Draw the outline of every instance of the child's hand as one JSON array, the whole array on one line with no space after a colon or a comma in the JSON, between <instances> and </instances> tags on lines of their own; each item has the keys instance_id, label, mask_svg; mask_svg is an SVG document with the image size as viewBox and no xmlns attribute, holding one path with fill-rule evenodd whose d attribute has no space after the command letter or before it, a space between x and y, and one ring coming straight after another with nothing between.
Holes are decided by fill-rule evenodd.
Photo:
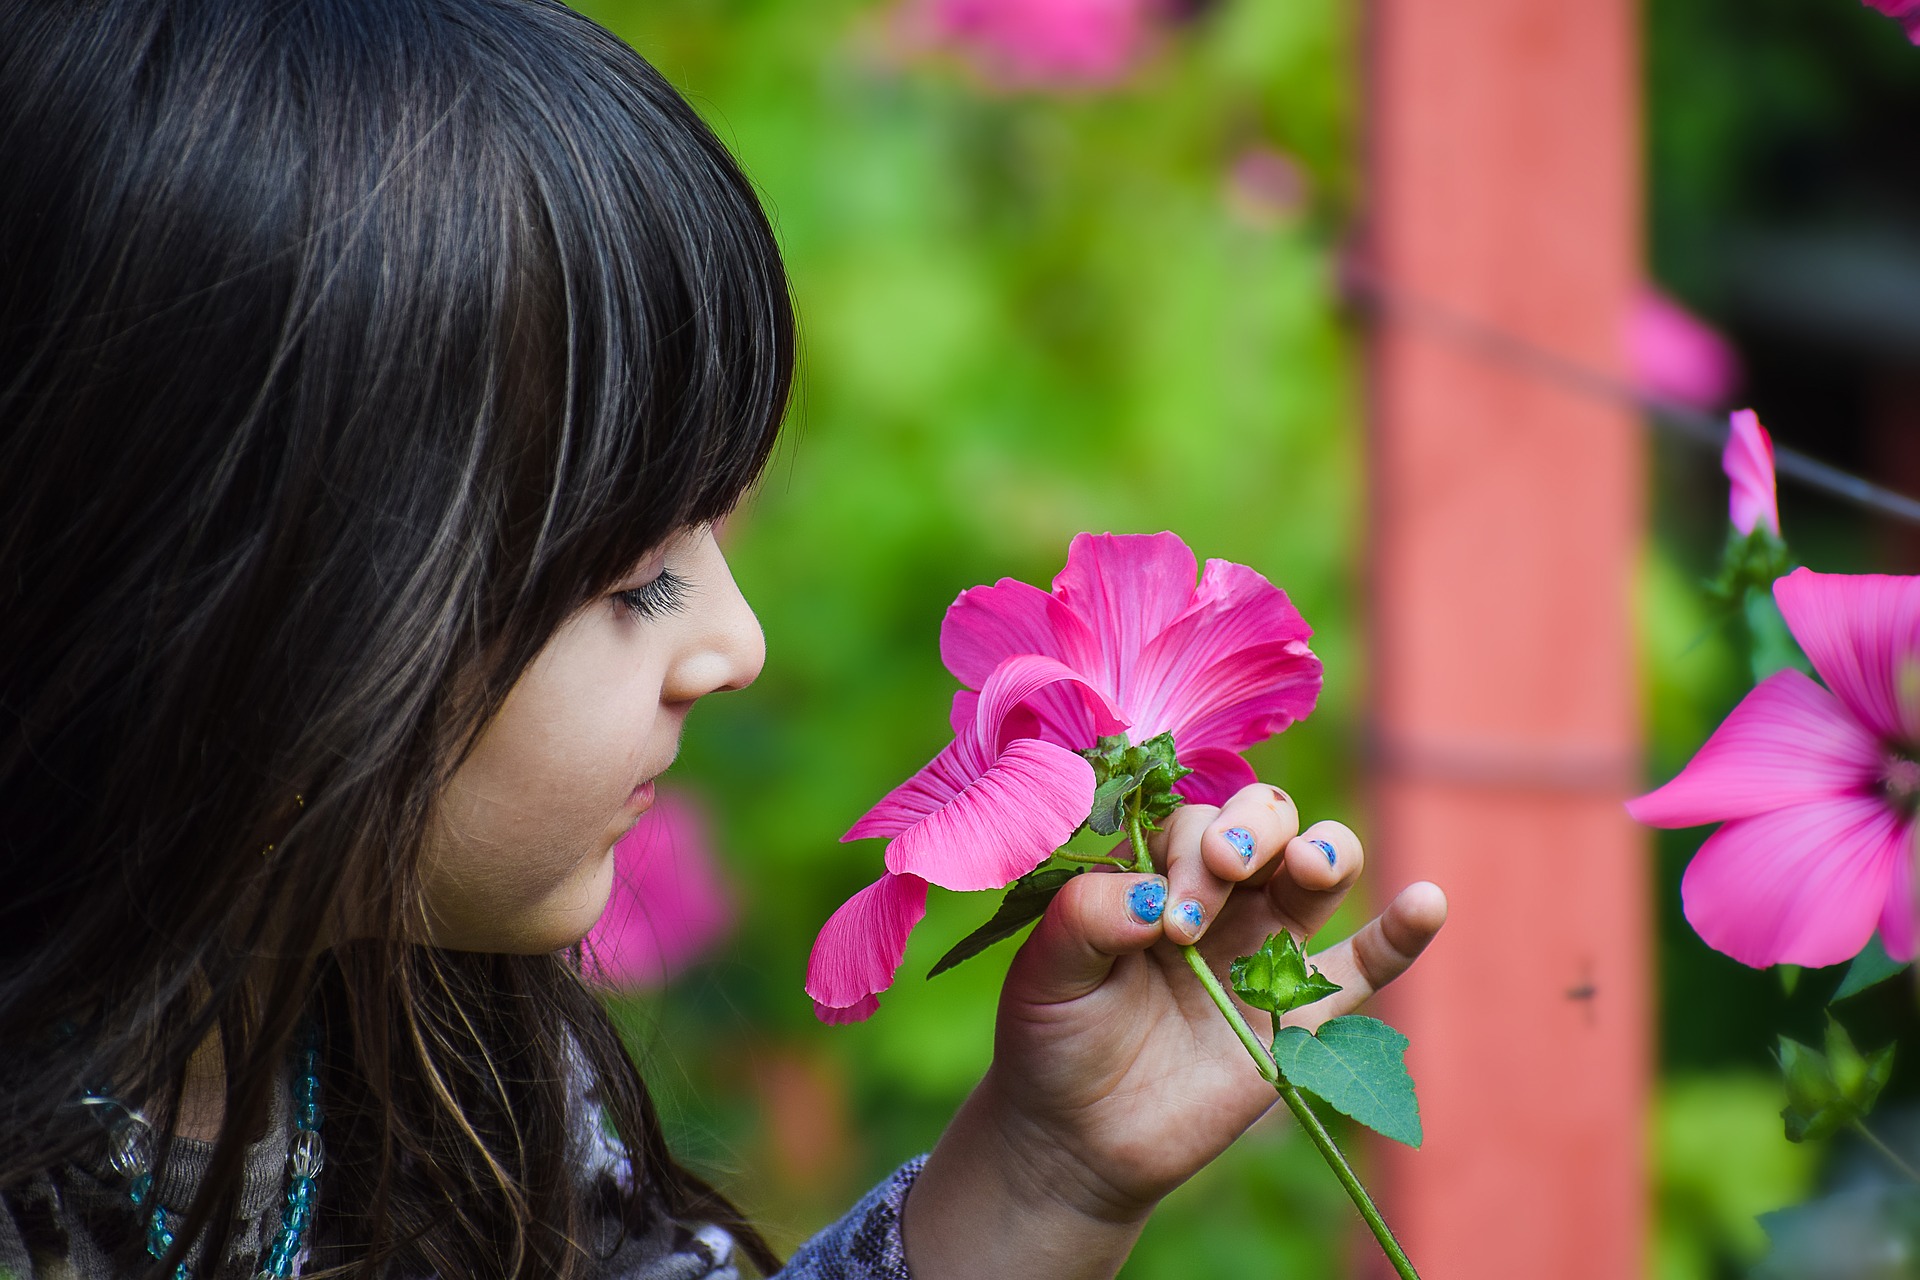
<instances>
[{"instance_id":1,"label":"child's hand","mask_svg":"<svg viewBox=\"0 0 1920 1280\"><path fill-rule=\"evenodd\" d=\"M1277 1099L1176 949L1195 940L1217 974L1282 928L1304 941L1324 925L1359 876L1365 856L1355 835L1339 822L1319 822L1301 833L1294 803L1276 788L1254 784L1222 807L1181 807L1150 843L1165 880L1164 910L1153 920L1158 879L1123 873L1082 875L1067 884L1015 959L1002 994L993 1067L931 1156L907 1204L909 1260L917 1280L953 1275L1112 1276L1153 1204L1219 1154ZM1282 1019L1309 1028L1353 1009L1408 968L1443 924L1447 903L1436 885L1413 884L1354 936L1311 959L1342 991ZM1241 1008L1263 1037L1272 1025L1268 1014Z\"/></svg>"}]
</instances>

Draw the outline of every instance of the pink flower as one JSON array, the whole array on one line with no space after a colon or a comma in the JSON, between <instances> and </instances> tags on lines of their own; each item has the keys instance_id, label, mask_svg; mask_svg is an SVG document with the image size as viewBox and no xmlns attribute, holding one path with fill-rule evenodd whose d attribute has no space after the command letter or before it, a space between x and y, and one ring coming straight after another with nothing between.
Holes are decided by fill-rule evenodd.
<instances>
[{"instance_id":1,"label":"pink flower","mask_svg":"<svg viewBox=\"0 0 1920 1280\"><path fill-rule=\"evenodd\" d=\"M607 985L624 988L657 986L698 958L727 934L735 918L731 899L711 852L704 816L691 800L677 793L660 790L653 806L615 846L615 883L606 909L585 940L584 952L588 974Z\"/></svg>"},{"instance_id":2,"label":"pink flower","mask_svg":"<svg viewBox=\"0 0 1920 1280\"><path fill-rule=\"evenodd\" d=\"M1245 566L1210 560L1197 586L1195 557L1175 534L1147 536L1079 535L1051 594L1012 579L964 592L948 612L941 629L942 658L962 683L980 688L955 694L951 716L955 738L935 759L878 803L843 838L889 837L885 875L844 904L824 925L810 957L806 988L822 1021L849 1022L870 1016L898 970L912 929L925 914L928 883L960 891L1003 887L1043 863L1088 817L1094 791L1094 769L1078 752L1123 729L1136 744L1171 731L1181 763L1196 771L1179 785L1190 800L1221 800L1254 778L1239 752L1310 713L1321 685L1321 666L1306 644L1310 630L1282 591Z\"/></svg>"},{"instance_id":3,"label":"pink flower","mask_svg":"<svg viewBox=\"0 0 1920 1280\"><path fill-rule=\"evenodd\" d=\"M1757 525L1762 524L1776 537L1780 535L1773 448L1770 436L1752 409L1733 412L1730 418L1730 433L1723 451L1722 467L1730 482L1729 519L1742 536L1751 534Z\"/></svg>"},{"instance_id":4,"label":"pink flower","mask_svg":"<svg viewBox=\"0 0 1920 1280\"><path fill-rule=\"evenodd\" d=\"M1901 23L1912 42L1920 46L1920 0L1863 0L1868 6Z\"/></svg>"},{"instance_id":5,"label":"pink flower","mask_svg":"<svg viewBox=\"0 0 1920 1280\"><path fill-rule=\"evenodd\" d=\"M1827 687L1792 669L1773 674L1746 696L1673 782L1627 805L1636 820L1671 828L1722 821L1686 870L1682 887L1686 917L1707 944L1754 968L1780 963L1825 967L1857 954L1877 927L1888 952L1902 961L1915 955L1914 856L1920 790L1920 577L1821 575L1803 568L1775 582L1779 610Z\"/></svg>"},{"instance_id":6,"label":"pink flower","mask_svg":"<svg viewBox=\"0 0 1920 1280\"><path fill-rule=\"evenodd\" d=\"M1643 287L1636 297L1628 321L1628 357L1638 387L1646 394L1700 410L1722 407L1740 381L1740 362L1732 347L1721 335L1654 287Z\"/></svg>"},{"instance_id":7,"label":"pink flower","mask_svg":"<svg viewBox=\"0 0 1920 1280\"><path fill-rule=\"evenodd\" d=\"M988 78L1007 88L1063 88L1111 86L1129 75L1151 48L1163 0L909 0L904 16L907 27L920 33L920 42L951 48L976 64Z\"/></svg>"},{"instance_id":8,"label":"pink flower","mask_svg":"<svg viewBox=\"0 0 1920 1280\"><path fill-rule=\"evenodd\" d=\"M1233 159L1226 176L1226 197L1228 208L1240 221L1255 227L1274 227L1297 217L1306 206L1308 195L1307 177L1299 164L1291 155L1270 145L1256 144L1245 148Z\"/></svg>"},{"instance_id":9,"label":"pink flower","mask_svg":"<svg viewBox=\"0 0 1920 1280\"><path fill-rule=\"evenodd\" d=\"M964 592L948 612L941 631L942 660L963 684L978 686L1011 654L1034 653L1053 658L1079 674L1123 716L1129 739L1136 744L1172 731L1180 763L1196 771L1178 786L1188 800L1217 804L1256 779L1239 752L1311 713L1322 683L1322 666L1306 644L1312 631L1280 589L1246 566L1210 559L1196 588L1196 558L1175 534L1078 535L1050 594L1013 578ZM1100 732L1084 699L1067 697L1064 686L1041 690L1029 700L1039 737L1078 750L1091 748Z\"/></svg>"},{"instance_id":10,"label":"pink flower","mask_svg":"<svg viewBox=\"0 0 1920 1280\"><path fill-rule=\"evenodd\" d=\"M912 929L925 914L928 882L960 891L1004 887L1045 861L1087 819L1095 786L1092 765L1073 750L1030 736L1036 720L1024 704L1037 695L1058 692L1103 732L1116 731L1122 723L1084 679L1049 657L1028 654L1010 657L991 673L980 693L956 693L951 714L955 738L932 761L874 806L843 838L892 837L886 853L887 874L844 904L823 926L810 957L806 988L824 1022L849 1022L870 1016L897 971Z\"/></svg>"}]
</instances>

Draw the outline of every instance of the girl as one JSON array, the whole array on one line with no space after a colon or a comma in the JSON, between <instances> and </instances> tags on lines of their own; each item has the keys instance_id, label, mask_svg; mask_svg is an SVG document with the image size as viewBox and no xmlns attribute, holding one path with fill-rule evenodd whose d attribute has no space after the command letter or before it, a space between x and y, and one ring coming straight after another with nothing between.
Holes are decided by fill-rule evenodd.
<instances>
[{"instance_id":1,"label":"girl","mask_svg":"<svg viewBox=\"0 0 1920 1280\"><path fill-rule=\"evenodd\" d=\"M12 0L0 9L0 895L0 1270L23 1276L721 1277L780 1264L725 1198L673 1161L637 1074L579 975L577 945L607 900L614 843L646 807L696 700L754 679L762 640L710 533L764 466L790 390L794 325L775 243L749 185L695 114L630 49L550 0ZM1172 902L1200 904L1198 929L1123 874L1083 876L1057 899L1008 976L993 1067L926 1162L910 1164L787 1264L790 1277L1112 1276L1154 1202L1220 1151L1274 1100L1163 939L1246 951L1273 928L1315 931L1354 882L1363 854L1346 828L1322 822L1303 834L1284 794L1257 786L1225 807L1182 809L1157 849ZM1440 927L1443 899L1419 885L1320 964L1347 988L1328 1017L1400 973ZM1222 834L1237 826L1255 838L1249 865Z\"/></svg>"}]
</instances>

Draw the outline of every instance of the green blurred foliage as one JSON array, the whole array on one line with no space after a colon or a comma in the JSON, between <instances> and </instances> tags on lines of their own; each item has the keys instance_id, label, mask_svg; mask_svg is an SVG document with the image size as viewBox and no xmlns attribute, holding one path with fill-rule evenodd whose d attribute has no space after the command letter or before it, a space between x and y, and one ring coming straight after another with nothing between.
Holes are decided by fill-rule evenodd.
<instances>
[{"instance_id":1,"label":"green blurred foliage","mask_svg":"<svg viewBox=\"0 0 1920 1280\"><path fill-rule=\"evenodd\" d=\"M1777 1076L1738 1072L1680 1075L1661 1082L1653 1119L1657 1206L1652 1273L1654 1280L1700 1280L1739 1273L1766 1253L1767 1238L1756 1217L1801 1200L1812 1187L1817 1151L1784 1141L1781 1131L1781 1089Z\"/></svg>"},{"instance_id":2,"label":"green blurred foliage","mask_svg":"<svg viewBox=\"0 0 1920 1280\"><path fill-rule=\"evenodd\" d=\"M880 872L880 844L837 845L852 820L942 745L954 683L938 663L938 623L960 590L1007 575L1046 584L1078 530L1178 531L1199 554L1251 563L1287 590L1313 626L1328 676L1319 712L1253 758L1313 816L1350 813L1360 673L1355 634L1359 459L1352 353L1334 303L1332 245L1353 187L1353 8L1340 0L1228 1L1181 30L1129 86L1097 96L996 95L951 66L904 62L889 46L885 7L851 0L577 0L659 66L713 124L763 192L786 255L803 324L803 373L796 411L762 491L726 531L732 565L769 638L767 671L751 692L714 699L693 718L677 777L710 799L746 916L727 956L621 1011L682 1149L719 1176L786 1248L838 1213L879 1174L929 1145L990 1058L994 1002L1010 946L926 983L929 964L992 911L991 898L938 892L878 1017L854 1028L819 1027L800 988L811 938L836 905ZM1249 1139L1159 1213L1125 1274L1138 1280L1208 1273L1328 1274L1351 1223L1331 1175L1278 1125ZM1225 196L1228 165L1255 142L1287 150L1307 172L1314 196L1301 214L1260 224L1237 217Z\"/></svg>"}]
</instances>

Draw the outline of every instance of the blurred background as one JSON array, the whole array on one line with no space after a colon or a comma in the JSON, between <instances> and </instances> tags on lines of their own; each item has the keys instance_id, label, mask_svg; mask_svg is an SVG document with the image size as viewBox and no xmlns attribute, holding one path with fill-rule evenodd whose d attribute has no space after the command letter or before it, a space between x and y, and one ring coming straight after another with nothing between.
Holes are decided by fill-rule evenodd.
<instances>
[{"instance_id":1,"label":"blurred background","mask_svg":"<svg viewBox=\"0 0 1920 1280\"><path fill-rule=\"evenodd\" d=\"M805 369L784 443L757 497L725 530L732 566L768 633L769 666L753 690L702 706L675 772L678 874L649 873L648 903L693 885L699 907L616 1008L683 1155L731 1191L786 1251L902 1160L927 1149L989 1059L993 1002L1009 948L927 982L930 963L991 911L991 898L938 893L879 1015L852 1028L818 1026L800 987L813 934L836 906L877 874L881 845L835 843L856 816L940 748L953 682L938 663L937 626L958 591L1007 575L1046 585L1078 530L1177 531L1200 554L1250 563L1286 589L1313 627L1328 679L1316 714L1252 756L1312 816L1349 816L1367 834L1377 750L1367 619L1391 615L1368 576L1373 458L1393 437L1370 425L1369 405L1391 399L1368 355L1385 294L1364 245L1370 220L1369 105L1381 13L1352 0L573 0L651 59L699 108L760 187L785 251L802 319ZM1920 56L1895 25L1851 0L1648 0L1626 16L1639 188L1622 188L1639 222L1641 275L1610 325L1618 353L1557 374L1559 395L1605 400L1619 386L1704 415L1751 403L1782 443L1920 495L1920 175L1908 136L1920 112ZM1811 974L1795 993L1704 948L1679 918L1677 878L1703 832L1662 833L1640 886L1647 990L1625 1007L1652 1026L1638 1136L1625 1141L1651 1215L1635 1254L1661 1280L1743 1276L1767 1247L1754 1215L1814 1196L1848 1154L1786 1144L1768 1048L1779 1029L1815 1040L1828 981ZM1744 659L1701 595L1725 534L1725 491L1715 451L1630 414L1645 486L1623 509L1644 535L1617 611L1638 654L1645 779L1669 778L1744 691ZM1289 1124L1271 1119L1162 1208L1124 1274L1131 1278L1358 1275L1368 1264L1341 1191ZM1800 557L1828 570L1920 571L1915 529L1787 484L1782 519ZM1889 983L1857 1030L1872 1045L1912 1028L1912 992ZM1487 938L1539 907L1518 899L1464 921ZM1549 340L1506 326L1508 365ZM1903 1061L1891 1094L1920 1097L1920 1071Z\"/></svg>"}]
</instances>

